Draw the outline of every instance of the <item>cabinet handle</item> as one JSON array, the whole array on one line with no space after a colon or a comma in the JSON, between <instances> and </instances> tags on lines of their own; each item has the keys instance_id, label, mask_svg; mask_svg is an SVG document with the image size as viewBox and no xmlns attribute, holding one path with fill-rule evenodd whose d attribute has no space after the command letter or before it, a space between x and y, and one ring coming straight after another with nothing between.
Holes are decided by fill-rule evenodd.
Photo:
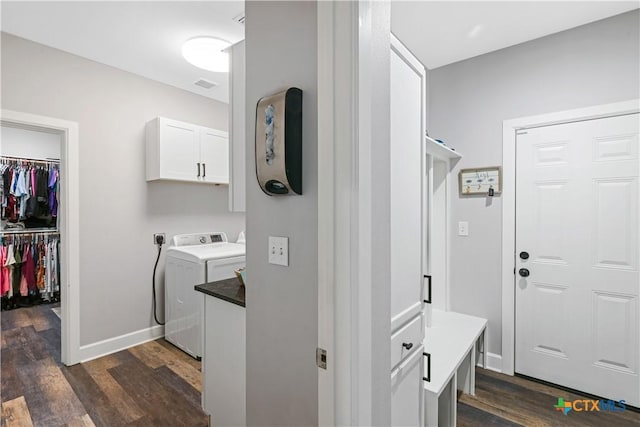
<instances>
[{"instance_id":1,"label":"cabinet handle","mask_svg":"<svg viewBox=\"0 0 640 427\"><path fill-rule=\"evenodd\" d=\"M402 343L402 345L406 350L410 350L413 346L413 343Z\"/></svg>"},{"instance_id":2,"label":"cabinet handle","mask_svg":"<svg viewBox=\"0 0 640 427\"><path fill-rule=\"evenodd\" d=\"M427 281L428 287L428 298L424 300L424 303L432 304L432 276L430 275L424 275L424 278L428 279L428 283Z\"/></svg>"},{"instance_id":3,"label":"cabinet handle","mask_svg":"<svg viewBox=\"0 0 640 427\"><path fill-rule=\"evenodd\" d=\"M197 177L199 178L201 174L200 171L200 163L197 163L197 168L198 172Z\"/></svg>"},{"instance_id":4,"label":"cabinet handle","mask_svg":"<svg viewBox=\"0 0 640 427\"><path fill-rule=\"evenodd\" d=\"M203 171L203 176L201 177L205 178L206 176L206 164L204 163L202 163Z\"/></svg>"},{"instance_id":5,"label":"cabinet handle","mask_svg":"<svg viewBox=\"0 0 640 427\"><path fill-rule=\"evenodd\" d=\"M430 382L431 372L431 354L426 352L423 352L423 356L427 357L427 376L422 378L424 379L423 380L427 382Z\"/></svg>"}]
</instances>

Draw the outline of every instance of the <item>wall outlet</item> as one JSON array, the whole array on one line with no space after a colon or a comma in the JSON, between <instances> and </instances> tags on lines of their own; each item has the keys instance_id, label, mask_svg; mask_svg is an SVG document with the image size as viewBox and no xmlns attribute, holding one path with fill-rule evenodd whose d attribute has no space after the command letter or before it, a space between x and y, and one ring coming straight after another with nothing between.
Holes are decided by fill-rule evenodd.
<instances>
[{"instance_id":1,"label":"wall outlet","mask_svg":"<svg viewBox=\"0 0 640 427\"><path fill-rule=\"evenodd\" d=\"M466 221L462 221L458 222L458 235L461 236L468 236L469 234L469 223Z\"/></svg>"},{"instance_id":2,"label":"wall outlet","mask_svg":"<svg viewBox=\"0 0 640 427\"><path fill-rule=\"evenodd\" d=\"M277 237L269 236L268 256L268 260L270 264L280 265L285 266L289 266L288 249L288 237Z\"/></svg>"},{"instance_id":3,"label":"wall outlet","mask_svg":"<svg viewBox=\"0 0 640 427\"><path fill-rule=\"evenodd\" d=\"M153 238L154 236L154 241L153 243L157 245L166 243L166 237L165 233L154 233Z\"/></svg>"}]
</instances>

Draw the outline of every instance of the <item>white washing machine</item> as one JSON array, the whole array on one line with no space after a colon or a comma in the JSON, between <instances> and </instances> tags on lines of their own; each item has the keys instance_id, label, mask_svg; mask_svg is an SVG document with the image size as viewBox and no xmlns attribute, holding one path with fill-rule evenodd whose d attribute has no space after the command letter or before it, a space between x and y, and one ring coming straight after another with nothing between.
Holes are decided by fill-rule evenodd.
<instances>
[{"instance_id":1,"label":"white washing machine","mask_svg":"<svg viewBox=\"0 0 640 427\"><path fill-rule=\"evenodd\" d=\"M194 290L194 286L204 283L235 277L234 271L245 266L245 254L244 233L241 233L237 243L228 242L226 234L221 232L175 235L171 241L166 253L165 274L165 339L195 358L200 359L202 355L202 324L203 302L202 295Z\"/></svg>"}]
</instances>

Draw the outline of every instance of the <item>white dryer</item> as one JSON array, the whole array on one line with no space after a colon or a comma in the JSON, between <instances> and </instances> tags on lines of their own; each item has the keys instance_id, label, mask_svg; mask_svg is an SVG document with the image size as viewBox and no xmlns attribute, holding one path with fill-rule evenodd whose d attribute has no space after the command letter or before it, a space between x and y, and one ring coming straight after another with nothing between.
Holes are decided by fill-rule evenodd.
<instances>
[{"instance_id":1,"label":"white dryer","mask_svg":"<svg viewBox=\"0 0 640 427\"><path fill-rule=\"evenodd\" d=\"M175 235L171 241L166 253L165 274L165 339L195 358L200 359L202 355L202 327L203 299L194 289L195 285L235 277L234 270L245 267L245 244L228 242L226 234L221 232ZM243 232L237 242L245 242Z\"/></svg>"}]
</instances>

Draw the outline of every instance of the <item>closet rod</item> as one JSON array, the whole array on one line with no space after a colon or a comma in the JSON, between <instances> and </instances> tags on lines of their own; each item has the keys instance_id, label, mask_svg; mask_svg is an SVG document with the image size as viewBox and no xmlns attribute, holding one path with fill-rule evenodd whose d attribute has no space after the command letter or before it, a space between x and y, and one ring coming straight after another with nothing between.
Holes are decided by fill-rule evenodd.
<instances>
[{"instance_id":1,"label":"closet rod","mask_svg":"<svg viewBox=\"0 0 640 427\"><path fill-rule=\"evenodd\" d=\"M58 235L60 234L59 230L50 229L48 230L35 230L31 231L17 230L16 231L12 230L0 230L0 238L4 235L13 235L11 236L20 235Z\"/></svg>"},{"instance_id":2,"label":"closet rod","mask_svg":"<svg viewBox=\"0 0 640 427\"><path fill-rule=\"evenodd\" d=\"M0 160L17 161L30 162L35 163L56 164L60 164L60 160L58 159L42 159L30 158L22 157L4 156L0 156Z\"/></svg>"}]
</instances>

